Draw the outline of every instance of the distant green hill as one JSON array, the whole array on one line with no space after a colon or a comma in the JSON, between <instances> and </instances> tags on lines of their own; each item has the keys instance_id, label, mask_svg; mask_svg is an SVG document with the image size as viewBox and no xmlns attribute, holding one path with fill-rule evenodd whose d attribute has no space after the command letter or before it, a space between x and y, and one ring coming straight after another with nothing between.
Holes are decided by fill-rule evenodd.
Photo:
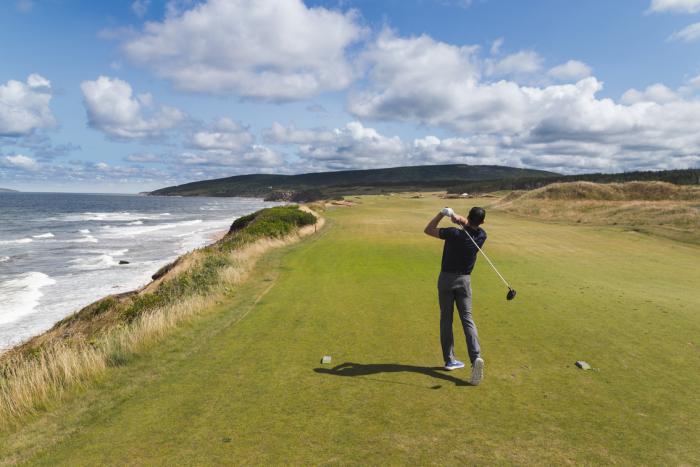
<instances>
[{"instance_id":1,"label":"distant green hill","mask_svg":"<svg viewBox=\"0 0 700 467\"><path fill-rule=\"evenodd\" d=\"M274 192L287 191L322 190L325 195L340 195L378 193L389 191L403 191L433 189L443 190L451 186L472 181L529 178L545 178L561 176L555 173L537 170L490 165L470 165L457 164L449 165L414 166L377 169L311 173L294 175L253 174L194 182L152 191L151 195L212 196L248 196L255 197L266 196Z\"/></svg>"},{"instance_id":2,"label":"distant green hill","mask_svg":"<svg viewBox=\"0 0 700 467\"><path fill-rule=\"evenodd\" d=\"M0 188L0 192L17 192L17 190L8 189L2 188Z\"/></svg>"}]
</instances>

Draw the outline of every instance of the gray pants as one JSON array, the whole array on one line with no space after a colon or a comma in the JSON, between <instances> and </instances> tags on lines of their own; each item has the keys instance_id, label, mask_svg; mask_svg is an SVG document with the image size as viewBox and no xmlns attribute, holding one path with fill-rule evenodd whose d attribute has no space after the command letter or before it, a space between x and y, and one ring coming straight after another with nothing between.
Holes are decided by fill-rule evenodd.
<instances>
[{"instance_id":1,"label":"gray pants","mask_svg":"<svg viewBox=\"0 0 700 467\"><path fill-rule=\"evenodd\" d=\"M440 335L443 357L446 364L454 359L454 339L452 327L454 307L456 303L461 323L465 334L469 358L472 363L480 354L480 348L476 326L472 318L472 293L469 275L462 275L453 273L441 272L438 281L438 290L440 309Z\"/></svg>"}]
</instances>

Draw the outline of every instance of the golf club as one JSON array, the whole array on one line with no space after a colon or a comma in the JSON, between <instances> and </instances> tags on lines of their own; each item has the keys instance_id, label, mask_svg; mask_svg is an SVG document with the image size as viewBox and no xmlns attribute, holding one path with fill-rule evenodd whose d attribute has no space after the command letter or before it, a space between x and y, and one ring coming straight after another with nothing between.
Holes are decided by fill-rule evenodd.
<instances>
[{"instance_id":1,"label":"golf club","mask_svg":"<svg viewBox=\"0 0 700 467\"><path fill-rule=\"evenodd\" d=\"M479 246L468 232L465 227L466 226L461 226L463 231L465 232L472 242L474 244L484 257L496 273L508 288L507 296L506 297L509 301L514 299L516 295L516 292L499 272L490 259Z\"/></svg>"}]
</instances>

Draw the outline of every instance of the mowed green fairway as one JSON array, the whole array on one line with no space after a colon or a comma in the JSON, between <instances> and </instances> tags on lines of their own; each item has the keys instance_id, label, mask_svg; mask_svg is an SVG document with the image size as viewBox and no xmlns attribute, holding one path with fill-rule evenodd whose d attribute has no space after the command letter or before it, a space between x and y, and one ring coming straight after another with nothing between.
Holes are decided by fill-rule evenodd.
<instances>
[{"instance_id":1,"label":"mowed green fairway","mask_svg":"<svg viewBox=\"0 0 700 467\"><path fill-rule=\"evenodd\" d=\"M63 404L32 420L21 432L0 436L0 457L41 464L82 464L345 463L541 463L700 464L700 248L618 229L536 223L488 211L486 251L519 293L513 302L505 302L505 288L481 257L473 274L474 310L486 363L485 380L477 388L465 384L469 371L441 372L436 285L442 244L422 233L425 224L446 202L434 197L410 199L395 197L365 197L360 206L327 210L328 226L321 234L265 257L251 282L233 298L125 366L114 369L95 387L75 393ZM462 330L455 318L458 357L467 360ZM585 372L574 368L575 360L586 360L597 370ZM457 211L465 213L473 200L452 202ZM323 354L333 356L330 366L318 363ZM331 369L346 362L344 371Z\"/></svg>"}]
</instances>

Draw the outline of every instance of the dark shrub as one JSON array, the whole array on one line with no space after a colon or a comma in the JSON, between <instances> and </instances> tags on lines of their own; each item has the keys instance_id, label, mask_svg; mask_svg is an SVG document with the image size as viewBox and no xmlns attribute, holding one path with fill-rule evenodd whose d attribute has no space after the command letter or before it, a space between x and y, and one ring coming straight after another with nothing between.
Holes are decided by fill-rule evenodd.
<instances>
[{"instance_id":1,"label":"dark shrub","mask_svg":"<svg viewBox=\"0 0 700 467\"><path fill-rule=\"evenodd\" d=\"M256 218L256 216L262 211L260 211L244 216L240 217L233 222L230 228L229 233L230 233L242 230Z\"/></svg>"},{"instance_id":2,"label":"dark shrub","mask_svg":"<svg viewBox=\"0 0 700 467\"><path fill-rule=\"evenodd\" d=\"M322 200L328 197L319 189L309 189L296 192L291 196L291 201L296 202L310 202Z\"/></svg>"},{"instance_id":3,"label":"dark shrub","mask_svg":"<svg viewBox=\"0 0 700 467\"><path fill-rule=\"evenodd\" d=\"M86 311L92 316L96 316L100 315L118 305L119 303L117 299L111 296L109 296L95 303L90 305Z\"/></svg>"}]
</instances>

